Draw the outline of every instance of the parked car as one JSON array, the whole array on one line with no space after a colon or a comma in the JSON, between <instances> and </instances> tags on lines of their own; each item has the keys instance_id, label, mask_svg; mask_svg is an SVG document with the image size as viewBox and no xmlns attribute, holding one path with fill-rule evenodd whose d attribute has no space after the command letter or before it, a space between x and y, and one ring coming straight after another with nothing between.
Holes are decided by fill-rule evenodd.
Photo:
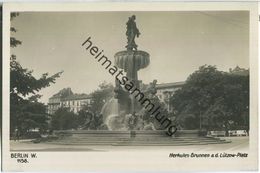
<instances>
[{"instance_id":1,"label":"parked car","mask_svg":"<svg viewBox=\"0 0 260 173\"><path fill-rule=\"evenodd\" d=\"M229 130L228 132L229 136L248 136L248 134L246 130Z\"/></svg>"},{"instance_id":2,"label":"parked car","mask_svg":"<svg viewBox=\"0 0 260 173\"><path fill-rule=\"evenodd\" d=\"M207 136L218 137L222 136L222 137L226 136L226 131L208 131Z\"/></svg>"}]
</instances>

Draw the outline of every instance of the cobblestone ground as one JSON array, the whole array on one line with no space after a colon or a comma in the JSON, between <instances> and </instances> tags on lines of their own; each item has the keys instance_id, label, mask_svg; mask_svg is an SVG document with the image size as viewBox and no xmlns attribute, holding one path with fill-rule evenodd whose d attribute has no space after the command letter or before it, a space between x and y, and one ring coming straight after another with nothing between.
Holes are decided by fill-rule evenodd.
<instances>
[{"instance_id":1,"label":"cobblestone ground","mask_svg":"<svg viewBox=\"0 0 260 173\"><path fill-rule=\"evenodd\" d=\"M155 150L155 149L160 150L166 150L177 151L181 150L204 151L247 151L249 147L249 137L225 137L224 139L233 141L231 143L219 144L198 145L180 146L96 146L92 145L88 146L78 145L59 145L44 143L33 144L30 140L15 141L11 140L10 145L11 151L65 151L76 151L97 152L124 151L132 150L133 151L140 150L144 151Z\"/></svg>"}]
</instances>

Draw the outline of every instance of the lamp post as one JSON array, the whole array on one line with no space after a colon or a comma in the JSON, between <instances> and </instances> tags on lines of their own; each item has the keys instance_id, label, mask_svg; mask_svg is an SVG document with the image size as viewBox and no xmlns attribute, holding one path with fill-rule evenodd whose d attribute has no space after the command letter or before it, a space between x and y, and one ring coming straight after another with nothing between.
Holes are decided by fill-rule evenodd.
<instances>
[{"instance_id":1,"label":"lamp post","mask_svg":"<svg viewBox=\"0 0 260 173\"><path fill-rule=\"evenodd\" d=\"M203 129L202 128L202 123L201 110L201 102L199 100L198 104L199 108L199 130Z\"/></svg>"},{"instance_id":2,"label":"lamp post","mask_svg":"<svg viewBox=\"0 0 260 173\"><path fill-rule=\"evenodd\" d=\"M201 120L203 119L201 118L201 111L199 110L199 116L200 116L200 131L202 127L202 123ZM199 108L200 109L200 108Z\"/></svg>"}]
</instances>

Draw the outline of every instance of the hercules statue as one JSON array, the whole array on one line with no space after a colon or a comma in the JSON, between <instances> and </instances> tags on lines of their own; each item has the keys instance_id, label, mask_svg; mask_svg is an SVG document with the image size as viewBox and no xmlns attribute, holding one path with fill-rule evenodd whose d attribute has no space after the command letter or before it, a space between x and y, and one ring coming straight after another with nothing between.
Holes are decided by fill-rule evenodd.
<instances>
[{"instance_id":1,"label":"hercules statue","mask_svg":"<svg viewBox=\"0 0 260 173\"><path fill-rule=\"evenodd\" d=\"M137 50L137 46L135 42L135 38L136 36L139 37L140 33L137 27L136 28L136 24L135 20L136 18L134 14L133 16L129 17L129 19L127 23L126 22L127 28L126 34L127 36L127 47L126 45L127 50Z\"/></svg>"}]
</instances>

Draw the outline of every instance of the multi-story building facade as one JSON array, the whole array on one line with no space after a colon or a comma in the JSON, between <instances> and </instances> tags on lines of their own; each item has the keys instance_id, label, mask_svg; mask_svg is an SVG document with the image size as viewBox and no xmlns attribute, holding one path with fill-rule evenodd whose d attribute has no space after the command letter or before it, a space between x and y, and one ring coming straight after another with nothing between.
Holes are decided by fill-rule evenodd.
<instances>
[{"instance_id":1,"label":"multi-story building facade","mask_svg":"<svg viewBox=\"0 0 260 173\"><path fill-rule=\"evenodd\" d=\"M157 94L155 94L159 97L160 101L164 102L166 104L167 108L168 111L171 112L173 108L170 104L169 101L171 100L169 100L172 95L176 92L176 90L180 89L184 84L186 82L175 82L173 83L166 83L156 84Z\"/></svg>"},{"instance_id":2,"label":"multi-story building facade","mask_svg":"<svg viewBox=\"0 0 260 173\"><path fill-rule=\"evenodd\" d=\"M50 114L54 114L58 109L62 107L66 107L68 108L75 113L79 112L84 106L90 104L91 98L91 96L86 94L74 94L71 89L72 88L65 88L61 90L56 94L54 94L50 99L49 97L48 108L48 113Z\"/></svg>"},{"instance_id":3,"label":"multi-story building facade","mask_svg":"<svg viewBox=\"0 0 260 173\"><path fill-rule=\"evenodd\" d=\"M49 97L48 108L48 113L50 114L54 114L58 109L62 107L66 107L68 108L75 113L79 112L85 105L89 105L91 102L91 95L83 94L74 94L71 89L72 88L64 88L50 98ZM156 94L159 98L161 102L164 102L167 107L167 108L170 113L172 111L172 107L169 102L170 97L175 93L175 91L181 88L185 82L176 82L174 83L166 83L156 84L157 94Z\"/></svg>"},{"instance_id":4,"label":"multi-story building facade","mask_svg":"<svg viewBox=\"0 0 260 173\"><path fill-rule=\"evenodd\" d=\"M61 100L61 105L62 107L66 107L71 108L69 109L75 113L79 112L83 107L83 106L88 105L90 104L91 100L91 96L90 96L86 94L73 94L73 95L66 97L65 98Z\"/></svg>"}]
</instances>

